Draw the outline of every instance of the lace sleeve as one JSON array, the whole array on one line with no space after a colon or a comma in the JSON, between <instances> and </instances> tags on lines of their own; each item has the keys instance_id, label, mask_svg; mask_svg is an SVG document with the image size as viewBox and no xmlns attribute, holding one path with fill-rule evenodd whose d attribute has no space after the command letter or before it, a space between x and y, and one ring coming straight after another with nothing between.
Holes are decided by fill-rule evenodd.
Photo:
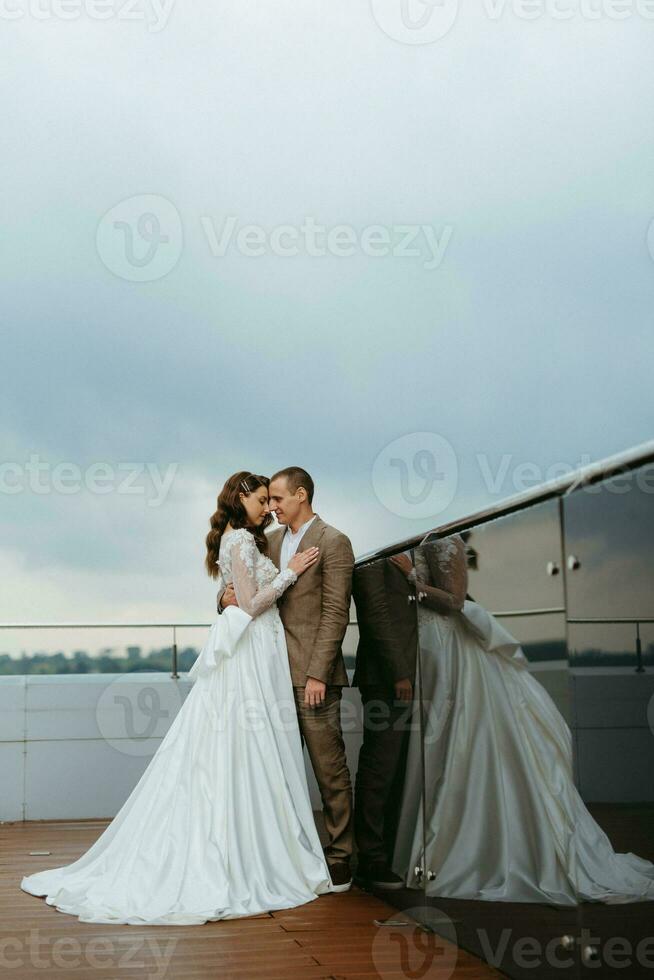
<instances>
[{"instance_id":1,"label":"lace sleeve","mask_svg":"<svg viewBox=\"0 0 654 980\"><path fill-rule=\"evenodd\" d=\"M416 591L423 594L422 602L428 607L440 612L446 612L463 609L467 590L467 564L465 546L462 538L458 534L451 537L425 543L416 554L416 567L415 571Z\"/></svg>"},{"instance_id":2,"label":"lace sleeve","mask_svg":"<svg viewBox=\"0 0 654 980\"><path fill-rule=\"evenodd\" d=\"M278 573L272 581L264 586L258 587L256 575L256 559L258 551L253 535L245 529L233 532L235 538L231 543L231 556L232 578L238 606L253 618L272 606L285 590L297 580L297 574L291 569L286 569Z\"/></svg>"},{"instance_id":3,"label":"lace sleeve","mask_svg":"<svg viewBox=\"0 0 654 980\"><path fill-rule=\"evenodd\" d=\"M223 577L221 569L219 569L218 575L215 581L217 586L217 593L216 597L217 609L218 614L221 614L223 610L220 603L223 594L226 588L226 584Z\"/></svg>"}]
</instances>

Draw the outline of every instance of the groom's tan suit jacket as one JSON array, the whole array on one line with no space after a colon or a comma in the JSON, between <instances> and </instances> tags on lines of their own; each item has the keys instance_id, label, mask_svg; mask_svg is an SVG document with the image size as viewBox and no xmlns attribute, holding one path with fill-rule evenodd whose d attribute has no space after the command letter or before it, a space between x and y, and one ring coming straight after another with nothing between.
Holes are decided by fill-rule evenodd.
<instances>
[{"instance_id":1,"label":"groom's tan suit jacket","mask_svg":"<svg viewBox=\"0 0 654 980\"><path fill-rule=\"evenodd\" d=\"M347 536L325 522L317 514L298 544L298 552L313 546L319 547L319 559L300 576L295 584L286 589L278 601L279 611L285 630L293 686L304 686L309 676L335 686L349 686L342 651L342 642L349 622L354 556L351 542ZM285 528L279 528L268 535L269 556L280 571L280 554Z\"/></svg>"}]
</instances>

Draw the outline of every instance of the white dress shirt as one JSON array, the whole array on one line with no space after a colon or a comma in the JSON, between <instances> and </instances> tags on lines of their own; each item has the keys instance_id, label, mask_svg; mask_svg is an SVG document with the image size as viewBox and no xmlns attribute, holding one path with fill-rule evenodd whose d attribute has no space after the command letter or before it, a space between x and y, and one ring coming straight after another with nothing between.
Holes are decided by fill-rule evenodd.
<instances>
[{"instance_id":1,"label":"white dress shirt","mask_svg":"<svg viewBox=\"0 0 654 980\"><path fill-rule=\"evenodd\" d=\"M280 571L288 567L288 563L297 551L300 540L307 529L317 515L314 515L299 528L297 532L292 532L288 525L282 541L280 556Z\"/></svg>"}]
</instances>

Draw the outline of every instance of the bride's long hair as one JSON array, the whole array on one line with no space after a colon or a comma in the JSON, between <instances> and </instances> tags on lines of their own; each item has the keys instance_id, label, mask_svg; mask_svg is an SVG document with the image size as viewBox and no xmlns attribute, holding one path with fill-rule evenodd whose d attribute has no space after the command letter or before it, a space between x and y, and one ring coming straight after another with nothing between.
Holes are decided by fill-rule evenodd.
<instances>
[{"instance_id":1,"label":"bride's long hair","mask_svg":"<svg viewBox=\"0 0 654 980\"><path fill-rule=\"evenodd\" d=\"M220 544L222 536L228 523L234 528L246 528L253 533L258 548L263 554L267 554L267 538L263 530L272 522L272 514L266 514L261 524L256 526L251 525L246 511L239 497L240 492L248 494L262 486L269 487L269 481L267 477L240 470L228 478L217 498L217 509L210 518L210 530L205 538L206 548L205 567L208 575L212 578L216 578L220 571L218 563Z\"/></svg>"}]
</instances>

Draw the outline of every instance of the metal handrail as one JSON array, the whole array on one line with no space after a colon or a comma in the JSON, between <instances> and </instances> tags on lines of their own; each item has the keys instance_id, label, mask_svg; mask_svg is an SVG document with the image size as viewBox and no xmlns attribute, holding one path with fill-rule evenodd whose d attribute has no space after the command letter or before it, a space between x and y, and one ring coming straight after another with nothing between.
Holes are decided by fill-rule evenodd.
<instances>
[{"instance_id":1,"label":"metal handrail","mask_svg":"<svg viewBox=\"0 0 654 980\"><path fill-rule=\"evenodd\" d=\"M0 630L15 629L93 629L102 628L106 629L159 628L172 628L173 632L171 679L179 679L179 674L177 668L177 660L178 656L176 632L177 628L197 628L210 627L212 623L190 623L176 622L174 623L52 623L48 624L22 623L0 623Z\"/></svg>"},{"instance_id":2,"label":"metal handrail","mask_svg":"<svg viewBox=\"0 0 654 980\"><path fill-rule=\"evenodd\" d=\"M617 617L613 618L599 617L577 618L567 618L567 623L578 624L629 624L654 623L654 617Z\"/></svg>"},{"instance_id":3,"label":"metal handrail","mask_svg":"<svg viewBox=\"0 0 654 980\"><path fill-rule=\"evenodd\" d=\"M171 679L179 679L179 674L177 669L178 657L176 632L178 628L211 628L212 623L179 622L169 623L74 623L0 623L0 630L23 629L95 629L99 628L108 629L155 628L167 628L173 630ZM348 626L358 625L356 620L348 620Z\"/></svg>"},{"instance_id":4,"label":"metal handrail","mask_svg":"<svg viewBox=\"0 0 654 980\"><path fill-rule=\"evenodd\" d=\"M182 622L166 623L95 623L69 622L71 623L0 623L0 629L20 629L24 628L37 629L80 628L172 628L180 627L182 628L209 627L212 623L186 623Z\"/></svg>"},{"instance_id":5,"label":"metal handrail","mask_svg":"<svg viewBox=\"0 0 654 980\"><path fill-rule=\"evenodd\" d=\"M80 622L62 623L0 623L0 630L23 629L89 629L102 628L106 629L149 628L168 628L173 630L172 659L171 679L178 679L177 662L177 646L176 629L181 628L209 628L213 623L183 622L151 623L84 623ZM654 624L654 617L567 617L566 622L574 625L581 624L636 625L636 649L637 665L634 672L644 672L645 668L642 661L642 643L640 633L640 624ZM566 614L565 607L545 607L520 610L510 610L492 611L492 615L498 618L515 618L538 615ZM348 620L348 626L358 626L357 620Z\"/></svg>"},{"instance_id":6,"label":"metal handrail","mask_svg":"<svg viewBox=\"0 0 654 980\"><path fill-rule=\"evenodd\" d=\"M654 439L640 445L582 467L570 473L509 497L497 504L468 515L460 517L406 539L364 554L355 560L358 566L420 546L431 535L445 536L471 529L544 501L568 496L583 487L621 473L627 473L645 464L654 462Z\"/></svg>"},{"instance_id":7,"label":"metal handrail","mask_svg":"<svg viewBox=\"0 0 654 980\"><path fill-rule=\"evenodd\" d=\"M545 608L540 608L521 610L496 611L491 613L494 617L515 617L535 615L564 614L565 612L565 607L543 607Z\"/></svg>"},{"instance_id":8,"label":"metal handrail","mask_svg":"<svg viewBox=\"0 0 654 980\"><path fill-rule=\"evenodd\" d=\"M645 672L642 655L642 642L640 632L640 625L654 623L654 617L566 617L566 625L591 624L616 625L636 625L636 633L635 642L636 664L634 672L641 673ZM497 617L512 617L551 613L566 613L565 608L549 608L551 609L500 612L492 613Z\"/></svg>"},{"instance_id":9,"label":"metal handrail","mask_svg":"<svg viewBox=\"0 0 654 980\"><path fill-rule=\"evenodd\" d=\"M645 668L642 657L642 642L640 632L640 625L644 623L649 624L654 623L654 617L618 617L614 618L598 617L590 617L586 618L567 618L568 624L627 624L636 626L636 653L637 665L634 672L642 673L645 672Z\"/></svg>"}]
</instances>

